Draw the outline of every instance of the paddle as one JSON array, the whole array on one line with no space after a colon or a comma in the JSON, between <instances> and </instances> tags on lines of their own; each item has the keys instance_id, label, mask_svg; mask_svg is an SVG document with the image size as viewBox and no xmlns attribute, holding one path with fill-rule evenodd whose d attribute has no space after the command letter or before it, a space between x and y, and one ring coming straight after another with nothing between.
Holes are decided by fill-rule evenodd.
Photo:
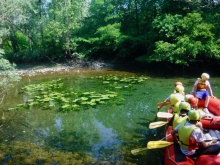
<instances>
[{"instance_id":1,"label":"paddle","mask_svg":"<svg viewBox=\"0 0 220 165\"><path fill-rule=\"evenodd\" d=\"M163 148L168 146L172 144L173 144L173 142L161 141L149 141L147 145L148 146L144 148L140 148L132 150L131 151L132 154L135 155L139 152L149 149Z\"/></svg>"},{"instance_id":2,"label":"paddle","mask_svg":"<svg viewBox=\"0 0 220 165\"><path fill-rule=\"evenodd\" d=\"M161 141L149 141L147 145L148 150L149 149L162 148L163 148L168 146L172 144L173 144L173 142Z\"/></svg>"},{"instance_id":3,"label":"paddle","mask_svg":"<svg viewBox=\"0 0 220 165\"><path fill-rule=\"evenodd\" d=\"M164 112L158 112L157 115L157 117L162 118L170 118L174 116L170 113Z\"/></svg>"},{"instance_id":4,"label":"paddle","mask_svg":"<svg viewBox=\"0 0 220 165\"><path fill-rule=\"evenodd\" d=\"M134 155L135 155L139 152L149 149L163 148L173 144L173 142L161 141L149 141L147 145L147 147L143 148L141 148L135 149L130 152ZM208 141L212 141L210 140L205 140L206 142ZM170 135L169 133L168 137ZM220 139L217 140L220 141Z\"/></svg>"},{"instance_id":5,"label":"paddle","mask_svg":"<svg viewBox=\"0 0 220 165\"><path fill-rule=\"evenodd\" d=\"M158 111L156 112L159 112L160 108L163 106L169 105L171 103L168 101L164 102L161 102L157 103ZM157 118L157 115L154 120L155 122Z\"/></svg>"},{"instance_id":6,"label":"paddle","mask_svg":"<svg viewBox=\"0 0 220 165\"><path fill-rule=\"evenodd\" d=\"M175 142L161 141L149 141L147 145L147 149L151 149L162 148L166 147L174 143ZM204 140L207 142L208 141L212 141L210 140ZM220 139L217 139L217 141L220 141Z\"/></svg>"},{"instance_id":7,"label":"paddle","mask_svg":"<svg viewBox=\"0 0 220 165\"><path fill-rule=\"evenodd\" d=\"M161 102L157 103L158 108L162 106L161 105L165 106L170 104L170 102L168 101L166 102Z\"/></svg>"},{"instance_id":8,"label":"paddle","mask_svg":"<svg viewBox=\"0 0 220 165\"><path fill-rule=\"evenodd\" d=\"M141 148L136 149L132 150L131 151L132 154L135 155L139 152L149 149L148 146L147 147ZM168 137L172 134L168 134L167 136L162 138L160 141L155 141L158 142L159 142L167 137ZM163 140L162 142L164 142ZM153 142L149 142L151 143ZM150 144L150 145L151 145L152 144Z\"/></svg>"},{"instance_id":9,"label":"paddle","mask_svg":"<svg viewBox=\"0 0 220 165\"><path fill-rule=\"evenodd\" d=\"M159 122L154 122L150 123L149 128L151 129L155 128L160 127L168 123L169 122L161 121L157 121Z\"/></svg>"},{"instance_id":10,"label":"paddle","mask_svg":"<svg viewBox=\"0 0 220 165\"><path fill-rule=\"evenodd\" d=\"M146 147L144 148L140 148L132 150L131 151L132 154L135 155L139 152L149 149Z\"/></svg>"}]
</instances>

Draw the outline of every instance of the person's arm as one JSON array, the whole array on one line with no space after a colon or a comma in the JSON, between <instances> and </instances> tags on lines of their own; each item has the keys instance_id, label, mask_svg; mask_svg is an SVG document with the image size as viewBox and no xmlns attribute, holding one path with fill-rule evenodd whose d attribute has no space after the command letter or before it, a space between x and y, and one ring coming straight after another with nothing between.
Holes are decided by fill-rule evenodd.
<instances>
[{"instance_id":1,"label":"person's arm","mask_svg":"<svg viewBox=\"0 0 220 165\"><path fill-rule=\"evenodd\" d=\"M197 128L198 129L194 129L192 133L192 135L197 142L200 147L205 148L209 147L212 143L216 143L217 141L217 139L212 139L211 141L207 142L204 141L203 134L201 130Z\"/></svg>"},{"instance_id":2,"label":"person's arm","mask_svg":"<svg viewBox=\"0 0 220 165\"><path fill-rule=\"evenodd\" d=\"M174 115L168 122L165 126L164 132L164 136L166 136L166 132L168 128L168 127L173 125Z\"/></svg>"},{"instance_id":3,"label":"person's arm","mask_svg":"<svg viewBox=\"0 0 220 165\"><path fill-rule=\"evenodd\" d=\"M171 134L173 138L174 143L178 143L178 139L176 135L177 132L178 134L178 130L180 125L176 126L172 131Z\"/></svg>"},{"instance_id":4,"label":"person's arm","mask_svg":"<svg viewBox=\"0 0 220 165\"><path fill-rule=\"evenodd\" d=\"M168 127L167 123L165 126L164 133L164 137L166 137L166 132L168 128Z\"/></svg>"},{"instance_id":5,"label":"person's arm","mask_svg":"<svg viewBox=\"0 0 220 165\"><path fill-rule=\"evenodd\" d=\"M173 115L173 116L168 122L166 125L164 130L165 130L164 134L166 137L166 132L169 126L172 126L173 124L174 116L176 115Z\"/></svg>"},{"instance_id":6,"label":"person's arm","mask_svg":"<svg viewBox=\"0 0 220 165\"><path fill-rule=\"evenodd\" d=\"M203 141L198 143L200 147L201 146L203 148L207 148L208 147L214 143L218 142L217 141L217 139L213 139L209 142L207 142Z\"/></svg>"},{"instance_id":7,"label":"person's arm","mask_svg":"<svg viewBox=\"0 0 220 165\"><path fill-rule=\"evenodd\" d=\"M175 114L174 114L172 118L169 120L167 124L168 126L172 126L173 124L173 122Z\"/></svg>"},{"instance_id":8,"label":"person's arm","mask_svg":"<svg viewBox=\"0 0 220 165\"><path fill-rule=\"evenodd\" d=\"M173 138L174 143L178 143L178 138L177 140L176 134L178 131L177 132L174 128L171 133L171 134Z\"/></svg>"},{"instance_id":9,"label":"person's arm","mask_svg":"<svg viewBox=\"0 0 220 165\"><path fill-rule=\"evenodd\" d=\"M194 94L194 90L195 90L198 83L198 79L194 84L190 93L193 94Z\"/></svg>"},{"instance_id":10,"label":"person's arm","mask_svg":"<svg viewBox=\"0 0 220 165\"><path fill-rule=\"evenodd\" d=\"M169 101L170 101L169 97L170 98L169 96L168 98L164 100L164 101L160 107L157 108L160 109L164 106L164 104Z\"/></svg>"},{"instance_id":11,"label":"person's arm","mask_svg":"<svg viewBox=\"0 0 220 165\"><path fill-rule=\"evenodd\" d=\"M194 84L190 93L193 94L194 92L195 86Z\"/></svg>"},{"instance_id":12,"label":"person's arm","mask_svg":"<svg viewBox=\"0 0 220 165\"><path fill-rule=\"evenodd\" d=\"M207 89L209 90L211 98L212 97L214 97L213 94L211 86L209 81L207 81Z\"/></svg>"}]
</instances>

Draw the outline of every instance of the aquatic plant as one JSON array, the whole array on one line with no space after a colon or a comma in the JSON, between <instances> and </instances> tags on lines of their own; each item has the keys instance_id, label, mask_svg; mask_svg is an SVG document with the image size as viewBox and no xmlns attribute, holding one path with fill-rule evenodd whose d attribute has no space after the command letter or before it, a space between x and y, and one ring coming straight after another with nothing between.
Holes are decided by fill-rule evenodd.
<instances>
[{"instance_id":1,"label":"aquatic plant","mask_svg":"<svg viewBox=\"0 0 220 165\"><path fill-rule=\"evenodd\" d=\"M18 105L13 108L9 108L8 110L20 110L31 109L35 107L40 107L45 110L56 109L62 111L77 111L82 109L96 106L100 104L105 104L112 103L119 104L117 105L123 104L124 99L120 91L131 90L135 90L134 84L143 83L147 78L143 76L130 76L130 77L123 75L101 75L99 76L87 78L96 82L96 84L90 83L90 86L94 86L95 90L93 91L85 91L83 89L76 91L76 88L66 88L63 83L61 79L53 80L36 84L33 84L25 86L21 89L24 96L24 103Z\"/></svg>"},{"instance_id":2,"label":"aquatic plant","mask_svg":"<svg viewBox=\"0 0 220 165\"><path fill-rule=\"evenodd\" d=\"M3 162L7 164L88 164L94 161L92 157L88 155L80 155L76 153L70 152L64 150L64 151L53 149L48 150L46 146L43 145L45 144L40 143L36 144L32 143L28 143L17 141L18 142L8 144L4 144L0 145L0 162Z\"/></svg>"}]
</instances>

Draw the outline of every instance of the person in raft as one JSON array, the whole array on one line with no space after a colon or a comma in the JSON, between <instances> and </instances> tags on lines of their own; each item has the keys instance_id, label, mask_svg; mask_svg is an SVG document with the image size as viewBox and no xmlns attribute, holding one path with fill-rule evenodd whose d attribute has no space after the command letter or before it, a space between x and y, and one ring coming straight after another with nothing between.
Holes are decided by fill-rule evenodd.
<instances>
[{"instance_id":1,"label":"person in raft","mask_svg":"<svg viewBox=\"0 0 220 165\"><path fill-rule=\"evenodd\" d=\"M172 126L174 129L180 122L185 121L189 118L188 117L187 114L190 109L191 111L191 107L189 103L187 102L181 102L179 105L180 113L178 113L174 114L172 118L171 118L167 124L167 126Z\"/></svg>"},{"instance_id":2,"label":"person in raft","mask_svg":"<svg viewBox=\"0 0 220 165\"><path fill-rule=\"evenodd\" d=\"M165 127L165 134L166 136L166 131L169 126L173 126L171 127L174 128L180 123L183 121L186 121L188 118L187 114L188 112L191 108L190 104L187 102L181 102L179 105L180 113L174 113L172 118L169 121Z\"/></svg>"},{"instance_id":3,"label":"person in raft","mask_svg":"<svg viewBox=\"0 0 220 165\"><path fill-rule=\"evenodd\" d=\"M176 93L176 89L175 89L177 85L183 86L182 82L175 82L174 85L174 89L173 93ZM183 90L181 94L184 95L185 95L185 94Z\"/></svg>"},{"instance_id":4,"label":"person in raft","mask_svg":"<svg viewBox=\"0 0 220 165\"><path fill-rule=\"evenodd\" d=\"M179 104L179 108L180 112L179 114L177 113L174 114L172 118L171 118L167 124L167 126L172 126L174 128L183 121L189 120L188 119L188 112L191 110L195 110L191 108L194 108L189 104L191 103L186 102L182 102ZM197 122L196 125L198 127L202 130L203 130L203 127L201 122ZM203 117L202 115L201 117Z\"/></svg>"},{"instance_id":5,"label":"person in raft","mask_svg":"<svg viewBox=\"0 0 220 165\"><path fill-rule=\"evenodd\" d=\"M206 113L210 113L207 108L209 103L209 97L208 97L209 95L214 98L211 86L209 81L207 80L210 78L209 74L205 73L202 73L201 78L201 79L199 78L197 79L192 88L191 94L194 94L194 90L196 89L195 96L196 97L199 99L204 99L205 101L205 103L203 111Z\"/></svg>"},{"instance_id":6,"label":"person in raft","mask_svg":"<svg viewBox=\"0 0 220 165\"><path fill-rule=\"evenodd\" d=\"M196 126L197 122L199 122L201 118L201 117L198 111L192 110L190 110L188 114L188 121L182 122L177 126L175 127L171 133L172 136L175 144L176 143L178 142L176 135L178 132L179 138L179 143L182 153L190 157L190 158L194 158L199 156L202 155L218 155L220 152L220 146L216 144L217 145L211 145L217 142L217 139L212 139L211 141L207 142L204 141L203 134L202 130L198 127Z\"/></svg>"},{"instance_id":7,"label":"person in raft","mask_svg":"<svg viewBox=\"0 0 220 165\"><path fill-rule=\"evenodd\" d=\"M162 108L166 102L170 102L172 108L175 113L178 113L179 111L179 105L175 104L177 103L181 103L179 102L184 101L184 87L182 85L178 85L175 87L175 91L167 98L166 98L160 107L158 107L158 110Z\"/></svg>"}]
</instances>

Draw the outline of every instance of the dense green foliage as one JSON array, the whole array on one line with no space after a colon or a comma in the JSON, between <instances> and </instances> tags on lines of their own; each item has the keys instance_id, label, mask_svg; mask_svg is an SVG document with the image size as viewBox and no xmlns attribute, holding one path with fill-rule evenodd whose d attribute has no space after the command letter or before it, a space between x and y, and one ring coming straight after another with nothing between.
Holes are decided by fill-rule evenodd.
<instances>
[{"instance_id":1,"label":"dense green foliage","mask_svg":"<svg viewBox=\"0 0 220 165\"><path fill-rule=\"evenodd\" d=\"M14 82L19 81L20 79L20 78L14 71L15 65L10 63L9 61L4 58L3 59L4 52L1 48L0 50L0 92L1 90L0 95L0 104L1 104L10 87L13 86Z\"/></svg>"},{"instance_id":2,"label":"dense green foliage","mask_svg":"<svg viewBox=\"0 0 220 165\"><path fill-rule=\"evenodd\" d=\"M74 60L81 58L92 60L96 59L109 60L122 60L130 62L138 61L143 62L166 62L186 66L197 63L210 62L213 64L218 64L220 55L220 36L219 32L220 28L220 18L219 14L220 5L220 1L208 1L204 0L198 1L190 1L186 0L178 1L169 0L161 1L127 0L27 0L4 0L0 2L0 31L4 31L0 37L2 48L5 52L4 58L16 63L38 61L57 61Z\"/></svg>"},{"instance_id":3,"label":"dense green foliage","mask_svg":"<svg viewBox=\"0 0 220 165\"><path fill-rule=\"evenodd\" d=\"M1 46L2 44L2 39L7 33L7 29L0 26L0 105L4 99L5 95L7 94L9 87L10 87L14 84L13 83L20 80L20 77L14 72L13 72L15 68L15 64L10 63L7 59L4 58L5 53L4 48L3 50Z\"/></svg>"}]
</instances>

